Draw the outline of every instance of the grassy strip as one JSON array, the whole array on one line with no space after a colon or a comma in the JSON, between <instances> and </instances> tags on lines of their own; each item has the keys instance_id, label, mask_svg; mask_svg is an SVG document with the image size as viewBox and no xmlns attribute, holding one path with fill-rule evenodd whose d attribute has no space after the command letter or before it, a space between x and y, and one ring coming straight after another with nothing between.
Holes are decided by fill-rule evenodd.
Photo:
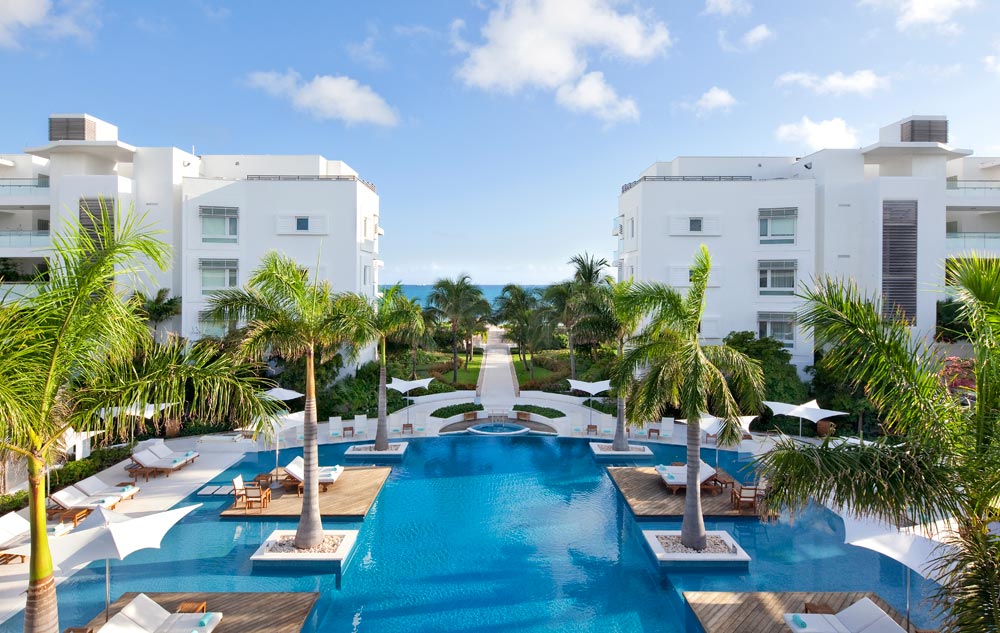
<instances>
[{"instance_id":1,"label":"grassy strip","mask_svg":"<svg viewBox=\"0 0 1000 633\"><path fill-rule=\"evenodd\" d=\"M515 405L512 410L519 411L523 411L539 415L551 419L565 417L565 413L557 409L532 405Z\"/></svg>"},{"instance_id":2,"label":"grassy strip","mask_svg":"<svg viewBox=\"0 0 1000 633\"><path fill-rule=\"evenodd\" d=\"M513 359L515 370L519 386L522 386L526 383L533 380L537 381L541 381L553 375L554 371L541 367L536 364L534 368L534 377L533 379L525 364L516 355Z\"/></svg>"},{"instance_id":3,"label":"grassy strip","mask_svg":"<svg viewBox=\"0 0 1000 633\"><path fill-rule=\"evenodd\" d=\"M448 418L463 413L475 411L482 411L484 408L482 404L468 403L463 403L446 406L433 411L430 415L431 417L442 418Z\"/></svg>"}]
</instances>

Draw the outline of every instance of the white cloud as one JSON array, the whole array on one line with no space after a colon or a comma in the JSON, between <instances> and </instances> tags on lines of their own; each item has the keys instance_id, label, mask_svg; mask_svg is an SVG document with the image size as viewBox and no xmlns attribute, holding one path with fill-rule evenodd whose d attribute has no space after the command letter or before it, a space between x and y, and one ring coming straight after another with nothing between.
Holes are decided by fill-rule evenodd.
<instances>
[{"instance_id":1,"label":"white cloud","mask_svg":"<svg viewBox=\"0 0 1000 633\"><path fill-rule=\"evenodd\" d=\"M346 49L351 59L358 63L373 69L383 69L387 67L388 63L384 56L379 52L375 48L376 39L374 35L366 37L361 43L351 43L347 44Z\"/></svg>"},{"instance_id":2,"label":"white cloud","mask_svg":"<svg viewBox=\"0 0 1000 633\"><path fill-rule=\"evenodd\" d=\"M955 33L960 30L953 18L958 11L974 8L978 4L978 0L861 0L859 4L882 8L887 8L897 12L896 26L898 30L903 31L915 27L934 27L946 33Z\"/></svg>"},{"instance_id":3,"label":"white cloud","mask_svg":"<svg viewBox=\"0 0 1000 633\"><path fill-rule=\"evenodd\" d=\"M830 94L834 95L855 94L868 96L879 89L886 88L889 83L888 77L878 75L874 71L866 69L857 71L848 76L838 71L823 77L812 73L798 72L787 72L777 78L776 85L795 84L806 88L819 95Z\"/></svg>"},{"instance_id":4,"label":"white cloud","mask_svg":"<svg viewBox=\"0 0 1000 633\"><path fill-rule=\"evenodd\" d=\"M19 35L26 31L37 30L52 38L72 37L82 41L91 41L94 31L100 28L101 22L96 13L95 0L62 1L55 8L51 0L3 0L0 4L0 47L11 48L20 48Z\"/></svg>"},{"instance_id":5,"label":"white cloud","mask_svg":"<svg viewBox=\"0 0 1000 633\"><path fill-rule=\"evenodd\" d=\"M636 120L639 116L639 111L633 99L619 97L615 90L605 82L603 73L595 71L585 74L576 85L565 84L556 90L556 101L570 110L589 113L609 123L613 123L622 120Z\"/></svg>"},{"instance_id":6,"label":"white cloud","mask_svg":"<svg viewBox=\"0 0 1000 633\"><path fill-rule=\"evenodd\" d=\"M726 16L735 14L740 15L746 15L750 13L752 9L752 5L745 0L706 0L705 5L704 13Z\"/></svg>"},{"instance_id":7,"label":"white cloud","mask_svg":"<svg viewBox=\"0 0 1000 633\"><path fill-rule=\"evenodd\" d=\"M760 24L745 33L741 40L745 48L750 49L755 48L764 42L774 37L773 31L765 24Z\"/></svg>"},{"instance_id":8,"label":"white cloud","mask_svg":"<svg viewBox=\"0 0 1000 633\"><path fill-rule=\"evenodd\" d=\"M732 42L728 38L727 31L723 30L719 30L717 34L717 41L720 48L724 51L734 53L748 52L757 48L766 41L774 38L776 34L765 24L760 24L749 30L740 37L738 45Z\"/></svg>"},{"instance_id":9,"label":"white cloud","mask_svg":"<svg viewBox=\"0 0 1000 633\"><path fill-rule=\"evenodd\" d=\"M311 81L303 81L300 75L292 69L284 73L272 71L250 73L247 78L248 84L273 96L289 99L296 109L306 112L319 120L338 119L349 125L367 123L383 126L395 126L398 122L398 115L372 88L346 76L317 75Z\"/></svg>"},{"instance_id":10,"label":"white cloud","mask_svg":"<svg viewBox=\"0 0 1000 633\"><path fill-rule=\"evenodd\" d=\"M606 119L608 113L619 113L618 118L631 118L629 111L636 107L633 101L616 98L613 106L596 98L596 94L615 94L601 75L588 72L588 53L593 51L602 56L647 61L664 52L672 43L666 24L654 20L644 13L618 11L616 0L509 0L499 4L490 14L481 31L482 43L471 43L463 37L465 22L456 19L451 26L452 49L467 55L456 74L467 86L513 94L525 89L536 88L563 94L557 100L561 104L604 103L587 111ZM590 98L584 98L580 91L586 91Z\"/></svg>"},{"instance_id":11,"label":"white cloud","mask_svg":"<svg viewBox=\"0 0 1000 633\"><path fill-rule=\"evenodd\" d=\"M989 71L1000 74L1000 40L994 44L995 54L991 54L984 57L983 60L984 67Z\"/></svg>"},{"instance_id":12,"label":"white cloud","mask_svg":"<svg viewBox=\"0 0 1000 633\"><path fill-rule=\"evenodd\" d=\"M776 131L776 138L781 141L802 145L811 150L858 147L857 130L849 126L842 118L836 118L815 122L804 116L800 122L780 125Z\"/></svg>"},{"instance_id":13,"label":"white cloud","mask_svg":"<svg viewBox=\"0 0 1000 633\"><path fill-rule=\"evenodd\" d=\"M231 16L231 11L226 7L216 7L204 1L201 5L202 12L209 20L225 20Z\"/></svg>"},{"instance_id":14,"label":"white cloud","mask_svg":"<svg viewBox=\"0 0 1000 633\"><path fill-rule=\"evenodd\" d=\"M702 94L700 98L693 103L685 104L681 107L694 110L699 117L706 116L716 111L727 112L738 102L728 90L713 86L709 90Z\"/></svg>"}]
</instances>

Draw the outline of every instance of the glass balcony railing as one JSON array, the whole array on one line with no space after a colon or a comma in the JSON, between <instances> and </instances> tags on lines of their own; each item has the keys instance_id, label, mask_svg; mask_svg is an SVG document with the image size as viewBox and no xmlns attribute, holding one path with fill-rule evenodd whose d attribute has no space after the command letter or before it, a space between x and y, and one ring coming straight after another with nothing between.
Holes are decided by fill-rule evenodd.
<instances>
[{"instance_id":1,"label":"glass balcony railing","mask_svg":"<svg viewBox=\"0 0 1000 633\"><path fill-rule=\"evenodd\" d=\"M948 193L965 197L979 197L1000 196L1000 181L974 180L949 180L945 182Z\"/></svg>"},{"instance_id":2,"label":"glass balcony railing","mask_svg":"<svg viewBox=\"0 0 1000 633\"><path fill-rule=\"evenodd\" d=\"M978 232L973 232L969 233L948 233L946 237L947 241L947 249L949 252L974 250L977 251L1000 251L1000 232L996 233Z\"/></svg>"},{"instance_id":3,"label":"glass balcony railing","mask_svg":"<svg viewBox=\"0 0 1000 633\"><path fill-rule=\"evenodd\" d=\"M17 300L23 298L28 298L36 296L38 292L38 284L28 282L14 283L0 282L0 302Z\"/></svg>"},{"instance_id":4,"label":"glass balcony railing","mask_svg":"<svg viewBox=\"0 0 1000 633\"><path fill-rule=\"evenodd\" d=\"M49 247L51 243L50 231L17 231L0 231L0 248L9 247Z\"/></svg>"},{"instance_id":5,"label":"glass balcony railing","mask_svg":"<svg viewBox=\"0 0 1000 633\"><path fill-rule=\"evenodd\" d=\"M49 191L49 179L45 177L43 178L0 178L0 196L5 195L47 195Z\"/></svg>"}]
</instances>

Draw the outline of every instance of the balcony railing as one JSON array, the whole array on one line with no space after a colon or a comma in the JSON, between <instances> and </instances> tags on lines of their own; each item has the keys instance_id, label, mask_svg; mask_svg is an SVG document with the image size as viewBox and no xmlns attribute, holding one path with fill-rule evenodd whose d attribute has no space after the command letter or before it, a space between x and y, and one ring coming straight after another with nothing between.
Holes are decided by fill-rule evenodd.
<instances>
[{"instance_id":1,"label":"balcony railing","mask_svg":"<svg viewBox=\"0 0 1000 633\"><path fill-rule=\"evenodd\" d=\"M26 247L49 247L51 243L50 231L27 231L15 230L13 231L0 231L0 248L9 247L23 248Z\"/></svg>"},{"instance_id":2,"label":"balcony railing","mask_svg":"<svg viewBox=\"0 0 1000 633\"><path fill-rule=\"evenodd\" d=\"M247 175L246 179L254 181L356 181L361 183L368 187L372 192L377 193L377 188L373 183L352 175Z\"/></svg>"},{"instance_id":3,"label":"balcony railing","mask_svg":"<svg viewBox=\"0 0 1000 633\"><path fill-rule=\"evenodd\" d=\"M29 282L17 283L0 282L0 302L7 301L11 301L23 298L28 298L36 296L38 292L38 284Z\"/></svg>"},{"instance_id":4,"label":"balcony railing","mask_svg":"<svg viewBox=\"0 0 1000 633\"><path fill-rule=\"evenodd\" d=\"M945 182L947 190L961 196L975 197L1000 196L1000 181L978 180L949 180Z\"/></svg>"},{"instance_id":5,"label":"balcony railing","mask_svg":"<svg viewBox=\"0 0 1000 633\"><path fill-rule=\"evenodd\" d=\"M996 233L980 232L973 232L969 233L947 233L947 249L949 252L974 250L979 251L1000 251L1000 232Z\"/></svg>"},{"instance_id":6,"label":"balcony railing","mask_svg":"<svg viewBox=\"0 0 1000 633\"><path fill-rule=\"evenodd\" d=\"M47 195L49 191L49 180L47 176L42 178L0 178L0 195L39 195L43 194Z\"/></svg>"},{"instance_id":7,"label":"balcony railing","mask_svg":"<svg viewBox=\"0 0 1000 633\"><path fill-rule=\"evenodd\" d=\"M624 193L644 181L669 182L739 182L752 181L752 176L644 176L635 181L622 185L621 192Z\"/></svg>"}]
</instances>

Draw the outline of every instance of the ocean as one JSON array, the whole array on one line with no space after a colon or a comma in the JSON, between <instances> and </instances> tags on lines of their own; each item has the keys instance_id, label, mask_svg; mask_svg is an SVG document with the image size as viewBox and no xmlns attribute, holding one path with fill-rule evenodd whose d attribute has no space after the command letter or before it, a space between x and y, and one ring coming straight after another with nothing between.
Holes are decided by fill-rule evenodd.
<instances>
[{"instance_id":1,"label":"ocean","mask_svg":"<svg viewBox=\"0 0 1000 633\"><path fill-rule=\"evenodd\" d=\"M434 285L421 285L403 284L401 287L403 292L408 298L418 300L422 306L428 305L427 301L427 297ZM486 299L492 304L501 293L504 285L479 285ZM526 289L543 288L546 286L524 285Z\"/></svg>"}]
</instances>

